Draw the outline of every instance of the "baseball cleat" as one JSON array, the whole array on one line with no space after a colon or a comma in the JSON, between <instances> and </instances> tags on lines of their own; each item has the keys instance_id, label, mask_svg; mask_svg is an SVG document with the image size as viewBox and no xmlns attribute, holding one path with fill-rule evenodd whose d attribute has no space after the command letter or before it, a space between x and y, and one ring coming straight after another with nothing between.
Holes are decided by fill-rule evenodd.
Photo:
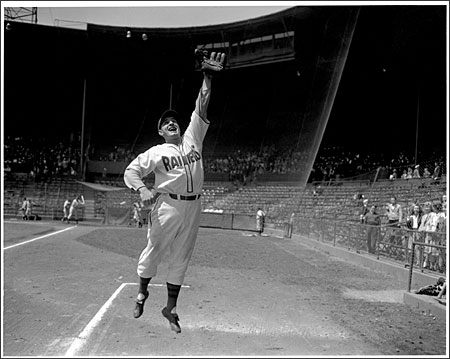
<instances>
[{"instance_id":1,"label":"baseball cleat","mask_svg":"<svg viewBox=\"0 0 450 359\"><path fill-rule=\"evenodd\" d=\"M134 315L134 318L138 318L143 314L144 308L144 304L149 295L149 293L147 290L146 293L142 293L146 296L141 300L137 300L136 298L136 304L133 315Z\"/></svg>"},{"instance_id":2,"label":"baseball cleat","mask_svg":"<svg viewBox=\"0 0 450 359\"><path fill-rule=\"evenodd\" d=\"M171 330L176 331L174 332L179 333L181 332L181 328L178 322L179 320L178 314L174 313L172 313L166 308L168 307L164 307L162 310L162 313L165 318L169 321Z\"/></svg>"}]
</instances>

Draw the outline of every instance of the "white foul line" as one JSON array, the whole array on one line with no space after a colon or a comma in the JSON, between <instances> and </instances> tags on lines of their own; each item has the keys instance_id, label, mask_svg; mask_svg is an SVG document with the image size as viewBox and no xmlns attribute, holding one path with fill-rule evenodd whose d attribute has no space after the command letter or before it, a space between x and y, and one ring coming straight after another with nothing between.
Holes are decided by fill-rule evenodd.
<instances>
[{"instance_id":1,"label":"white foul line","mask_svg":"<svg viewBox=\"0 0 450 359\"><path fill-rule=\"evenodd\" d=\"M98 324L107 310L123 288L127 285L136 285L139 283L122 283L113 294L101 308L86 326L83 330L73 342L65 354L66 357L71 357L75 355L83 346L87 341L89 337L92 333L94 329ZM165 284L148 284L151 286L165 286ZM182 285L182 287L191 287L188 285Z\"/></svg>"},{"instance_id":2,"label":"white foul line","mask_svg":"<svg viewBox=\"0 0 450 359\"><path fill-rule=\"evenodd\" d=\"M79 335L74 341L64 356L74 356L76 352L80 350L82 346L83 346L94 329L100 321L103 316L112 302L119 293L127 283L122 283L119 287L102 307L91 320Z\"/></svg>"},{"instance_id":3,"label":"white foul line","mask_svg":"<svg viewBox=\"0 0 450 359\"><path fill-rule=\"evenodd\" d=\"M11 248L25 244L41 239L54 235L58 234L71 229L75 228L75 226L73 226L71 227L65 228L61 230L55 232L49 233L45 235L26 241L16 244L6 247L4 247L5 250Z\"/></svg>"}]
</instances>

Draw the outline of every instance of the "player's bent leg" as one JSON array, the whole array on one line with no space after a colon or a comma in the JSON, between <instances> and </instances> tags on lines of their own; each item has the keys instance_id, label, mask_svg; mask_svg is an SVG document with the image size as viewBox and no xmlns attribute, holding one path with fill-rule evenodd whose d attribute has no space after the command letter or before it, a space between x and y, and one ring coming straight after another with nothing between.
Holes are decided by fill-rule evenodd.
<instances>
[{"instance_id":1,"label":"player's bent leg","mask_svg":"<svg viewBox=\"0 0 450 359\"><path fill-rule=\"evenodd\" d=\"M140 277L140 282L138 295L136 301L134 312L133 314L134 318L138 318L143 314L145 301L146 301L149 295L147 288L151 278L144 278Z\"/></svg>"}]
</instances>

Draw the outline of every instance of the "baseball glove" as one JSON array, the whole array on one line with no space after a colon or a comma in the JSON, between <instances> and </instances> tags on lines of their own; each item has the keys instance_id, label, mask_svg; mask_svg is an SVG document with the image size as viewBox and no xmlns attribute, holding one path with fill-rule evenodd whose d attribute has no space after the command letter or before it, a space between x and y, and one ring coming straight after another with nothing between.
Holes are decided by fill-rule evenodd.
<instances>
[{"instance_id":1,"label":"baseball glove","mask_svg":"<svg viewBox=\"0 0 450 359\"><path fill-rule=\"evenodd\" d=\"M219 73L224 70L225 62L225 53L220 53L212 52L208 58L208 51L195 49L196 68L211 76Z\"/></svg>"}]
</instances>

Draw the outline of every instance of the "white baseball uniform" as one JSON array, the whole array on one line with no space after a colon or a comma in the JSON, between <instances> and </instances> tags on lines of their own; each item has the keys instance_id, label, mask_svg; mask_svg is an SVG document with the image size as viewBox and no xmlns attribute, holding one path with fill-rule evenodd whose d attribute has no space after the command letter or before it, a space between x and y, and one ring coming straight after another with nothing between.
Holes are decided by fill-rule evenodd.
<instances>
[{"instance_id":1,"label":"white baseball uniform","mask_svg":"<svg viewBox=\"0 0 450 359\"><path fill-rule=\"evenodd\" d=\"M169 251L167 282L177 285L182 284L194 247L198 231L201 209L200 195L202 190L204 176L202 158L202 150L203 140L209 126L209 121L205 118L200 117L196 108L192 113L189 125L185 132L179 145L166 143L152 147L133 160L126 169L124 175L125 184L132 189L137 190L144 185L142 179L153 171L155 175L155 182L154 187L159 194L153 208L149 214L149 225L147 233L148 245L141 253L138 264L137 272L140 277L147 278L157 276L157 267L160 263L164 254Z\"/></svg>"},{"instance_id":2,"label":"white baseball uniform","mask_svg":"<svg viewBox=\"0 0 450 359\"><path fill-rule=\"evenodd\" d=\"M84 197L82 196L81 195L79 199L78 197L73 200L70 207L68 218L69 220L72 219L72 218L75 213L75 220L78 221L78 208L83 205L85 204Z\"/></svg>"},{"instance_id":3,"label":"white baseball uniform","mask_svg":"<svg viewBox=\"0 0 450 359\"><path fill-rule=\"evenodd\" d=\"M69 214L69 209L71 205L71 202L68 200L66 200L63 205L63 212L64 216L63 219L64 219L68 218Z\"/></svg>"}]
</instances>

